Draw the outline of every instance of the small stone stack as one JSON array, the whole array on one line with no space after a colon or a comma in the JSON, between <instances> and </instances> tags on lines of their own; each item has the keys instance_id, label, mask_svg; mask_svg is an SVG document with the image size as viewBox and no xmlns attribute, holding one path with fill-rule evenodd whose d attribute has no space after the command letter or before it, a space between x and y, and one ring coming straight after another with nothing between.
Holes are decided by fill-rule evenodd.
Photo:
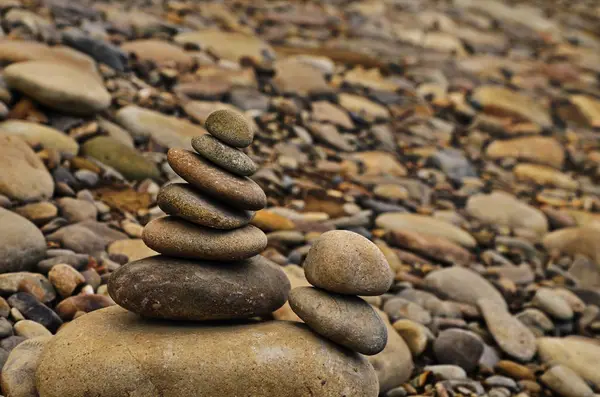
<instances>
[{"instance_id":1,"label":"small stone stack","mask_svg":"<svg viewBox=\"0 0 600 397\"><path fill-rule=\"evenodd\" d=\"M243 115L227 110L212 112L206 121L206 128L211 134L193 138L192 145L197 154L180 148L168 151L168 161L174 171L189 183L173 183L161 189L158 196L158 206L169 215L150 222L144 229L142 237L147 246L164 255L141 259L119 269L111 278L109 285L110 296L121 306L145 317L167 319L200 321L223 319L236 319L267 315L282 305L286 300L290 286L283 272L258 254L266 247L267 238L259 228L249 224L255 212L266 205L266 194L256 183L247 177L257 170L255 163L238 148L249 146L254 138L250 125Z\"/></svg>"},{"instance_id":2,"label":"small stone stack","mask_svg":"<svg viewBox=\"0 0 600 397\"><path fill-rule=\"evenodd\" d=\"M385 324L372 307L357 295L368 296L380 295L388 291L393 281L393 274L385 257L376 245L364 237L354 232L340 230L326 232L315 242L309 251L304 263L305 274L308 282L315 287L301 287L293 289L290 294L289 301L292 310L315 332L333 341L354 351L367 355L375 355L383 350L387 342L387 330Z\"/></svg>"}]
</instances>

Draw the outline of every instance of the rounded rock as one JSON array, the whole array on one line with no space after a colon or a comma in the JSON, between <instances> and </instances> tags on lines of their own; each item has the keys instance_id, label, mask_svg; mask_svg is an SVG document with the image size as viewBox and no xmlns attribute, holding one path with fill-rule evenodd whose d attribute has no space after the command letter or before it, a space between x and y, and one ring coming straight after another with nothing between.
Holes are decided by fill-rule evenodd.
<instances>
[{"instance_id":1,"label":"rounded rock","mask_svg":"<svg viewBox=\"0 0 600 397\"><path fill-rule=\"evenodd\" d=\"M193 224L175 217L167 216L152 221L145 226L142 238L148 247L163 254L177 257L210 260L224 261L245 259L256 255L264 250L267 244L267 237L261 230L251 225L231 230L219 230Z\"/></svg>"},{"instance_id":2,"label":"rounded rock","mask_svg":"<svg viewBox=\"0 0 600 397\"><path fill-rule=\"evenodd\" d=\"M241 148L249 146L252 142L254 135L250 124L243 114L227 109L221 109L210 114L206 120L205 127L211 134L220 140L232 146Z\"/></svg>"},{"instance_id":3,"label":"rounded rock","mask_svg":"<svg viewBox=\"0 0 600 397\"><path fill-rule=\"evenodd\" d=\"M11 65L4 70L4 77L9 87L22 92L48 107L70 113L87 115L109 108L111 101L111 96L102 83L93 74L64 63L59 63L44 61L30 61Z\"/></svg>"},{"instance_id":4,"label":"rounded rock","mask_svg":"<svg viewBox=\"0 0 600 397\"><path fill-rule=\"evenodd\" d=\"M390 287L393 281L393 274L385 257L376 245L364 237L356 233L342 230L334 230L322 234L312 246L304 262L304 267L307 279L315 287L342 294L372 296L384 294Z\"/></svg>"},{"instance_id":5,"label":"rounded rock","mask_svg":"<svg viewBox=\"0 0 600 397\"><path fill-rule=\"evenodd\" d=\"M387 343L387 332L385 324L371 306L359 297L334 294L329 294L324 291L311 287L300 287L290 291L289 302L292 309L311 329L323 336L354 351L367 355L373 355L382 351Z\"/></svg>"},{"instance_id":6,"label":"rounded rock","mask_svg":"<svg viewBox=\"0 0 600 397\"><path fill-rule=\"evenodd\" d=\"M132 262L120 268L111 276L108 289L110 295L118 305L145 317L166 319L199 321L208 320L237 319L268 315L283 305L287 299L290 287L287 277L279 267L262 256L256 256L245 261L221 263L180 259L162 256L156 256Z\"/></svg>"},{"instance_id":7,"label":"rounded rock","mask_svg":"<svg viewBox=\"0 0 600 397\"><path fill-rule=\"evenodd\" d=\"M224 205L217 201L194 190L189 184L177 183L173 183L161 189L157 198L157 202L160 208L169 215L177 216L199 225L217 229L234 229L247 225L252 219L254 212L245 210L241 210Z\"/></svg>"},{"instance_id":8,"label":"rounded rock","mask_svg":"<svg viewBox=\"0 0 600 397\"><path fill-rule=\"evenodd\" d=\"M201 191L223 201L237 208L249 210L258 210L264 208L266 204L266 196L263 190L255 182L248 178L231 174L207 161L199 155L182 149L170 149L168 152L168 161L175 172L192 185Z\"/></svg>"},{"instance_id":9,"label":"rounded rock","mask_svg":"<svg viewBox=\"0 0 600 397\"><path fill-rule=\"evenodd\" d=\"M249 176L255 173L258 169L257 164L244 153L238 149L225 144L218 139L211 135L205 135L192 138L192 147L203 157L226 170L240 176Z\"/></svg>"},{"instance_id":10,"label":"rounded rock","mask_svg":"<svg viewBox=\"0 0 600 397\"><path fill-rule=\"evenodd\" d=\"M40 357L45 346L52 338L48 336L29 339L23 342L13 349L2 369L1 378L2 392L8 396L38 396L36 388L36 380L35 376L38 366Z\"/></svg>"},{"instance_id":11,"label":"rounded rock","mask_svg":"<svg viewBox=\"0 0 600 397\"><path fill-rule=\"evenodd\" d=\"M239 396L267 397L272 396L304 397L310 394L321 397L376 397L378 393L376 374L365 358L321 338L302 324L276 321L242 325L220 324L175 324L144 320L118 307L112 307L84 316L63 330L50 341L41 358L37 373L37 383L40 396L48 397L119 396L137 395L150 397L169 396L204 397ZM94 365L90 365L90 357L94 357Z\"/></svg>"},{"instance_id":12,"label":"rounded rock","mask_svg":"<svg viewBox=\"0 0 600 397\"><path fill-rule=\"evenodd\" d=\"M456 365L468 372L474 371L483 353L484 347L483 341L475 334L471 332L459 329L449 329L440 333L433 345L433 349L436 357L439 363L444 364Z\"/></svg>"},{"instance_id":13,"label":"rounded rock","mask_svg":"<svg viewBox=\"0 0 600 397\"><path fill-rule=\"evenodd\" d=\"M17 272L24 270L30 270L38 262L43 259L46 253L46 242L44 237L37 227L32 223L26 219L10 211L0 208L0 250L0 273Z\"/></svg>"}]
</instances>

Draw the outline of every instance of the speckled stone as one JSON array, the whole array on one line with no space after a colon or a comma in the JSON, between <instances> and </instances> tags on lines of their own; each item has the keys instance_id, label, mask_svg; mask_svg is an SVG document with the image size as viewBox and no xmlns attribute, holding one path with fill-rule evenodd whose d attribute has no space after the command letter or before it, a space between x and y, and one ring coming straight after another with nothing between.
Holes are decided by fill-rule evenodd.
<instances>
[{"instance_id":1,"label":"speckled stone","mask_svg":"<svg viewBox=\"0 0 600 397\"><path fill-rule=\"evenodd\" d=\"M371 306L359 297L333 294L311 287L300 287L295 289L290 293L289 302L292 309L311 329L325 337L354 351L368 355L373 355L382 351L387 342L387 331L384 323Z\"/></svg>"},{"instance_id":2,"label":"speckled stone","mask_svg":"<svg viewBox=\"0 0 600 397\"><path fill-rule=\"evenodd\" d=\"M192 138L192 147L201 155L215 164L239 176L249 176L255 173L259 167L244 153L238 149L227 145L211 135L207 135Z\"/></svg>"},{"instance_id":3,"label":"speckled stone","mask_svg":"<svg viewBox=\"0 0 600 397\"><path fill-rule=\"evenodd\" d=\"M85 315L67 327L51 340L44 351L37 372L37 383L40 396L49 397L82 396L127 396L134 389L139 396L172 396L205 397L240 396L267 397L275 396L306 397L310 390L318 391L318 397L376 397L378 393L377 377L373 368L364 357L340 347L320 337L303 324L279 321L273 321L250 324L186 324L145 320L118 307L112 307Z\"/></svg>"},{"instance_id":4,"label":"speckled stone","mask_svg":"<svg viewBox=\"0 0 600 397\"><path fill-rule=\"evenodd\" d=\"M226 231L209 228L193 224L178 218L167 216L152 221L145 226L142 237L148 247L163 254L177 257L223 261L239 260L249 258L263 251L267 244L266 235L259 229L251 225L236 229Z\"/></svg>"},{"instance_id":5,"label":"speckled stone","mask_svg":"<svg viewBox=\"0 0 600 397\"><path fill-rule=\"evenodd\" d=\"M133 312L146 317L167 319L200 321L209 320L237 319L268 315L283 305L287 299L290 288L287 278L281 269L272 262L261 256L256 256L245 261L222 263L181 259L162 256L156 256L129 263L114 272L109 282L108 290L110 295L117 304Z\"/></svg>"},{"instance_id":6,"label":"speckled stone","mask_svg":"<svg viewBox=\"0 0 600 397\"><path fill-rule=\"evenodd\" d=\"M174 171L184 179L201 191L225 202L237 208L249 210L258 210L264 208L266 204L266 196L263 190L255 182L248 178L234 175L212 164L204 159L199 155L186 150L178 149L170 149L168 152L168 161Z\"/></svg>"},{"instance_id":7,"label":"speckled stone","mask_svg":"<svg viewBox=\"0 0 600 397\"><path fill-rule=\"evenodd\" d=\"M205 123L205 128L214 136L224 142L232 146L243 148L249 146L252 142L254 135L250 124L242 114L226 109L222 109L214 112L209 115Z\"/></svg>"},{"instance_id":8,"label":"speckled stone","mask_svg":"<svg viewBox=\"0 0 600 397\"><path fill-rule=\"evenodd\" d=\"M168 214L180 217L196 224L212 228L221 229L234 229L247 225L251 220L254 215L253 211L241 210L224 205L208 196L205 196L193 189L191 185L180 183L173 183L161 189L157 198L157 202L160 208Z\"/></svg>"},{"instance_id":9,"label":"speckled stone","mask_svg":"<svg viewBox=\"0 0 600 397\"><path fill-rule=\"evenodd\" d=\"M384 294L390 287L393 281L393 274L385 257L376 245L364 237L354 232L339 230L323 233L312 246L304 262L305 273L308 281L316 287L342 294L371 296Z\"/></svg>"}]
</instances>

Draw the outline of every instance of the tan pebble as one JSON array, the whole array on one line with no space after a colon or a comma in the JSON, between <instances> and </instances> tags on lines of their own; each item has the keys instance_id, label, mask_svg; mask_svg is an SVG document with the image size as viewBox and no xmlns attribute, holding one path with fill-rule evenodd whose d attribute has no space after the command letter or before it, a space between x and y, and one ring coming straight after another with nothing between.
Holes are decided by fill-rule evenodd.
<instances>
[{"instance_id":1,"label":"tan pebble","mask_svg":"<svg viewBox=\"0 0 600 397\"><path fill-rule=\"evenodd\" d=\"M48 275L48 278L62 297L70 297L72 294L79 285L85 282L85 278L75 269L71 266L66 264L58 264L53 266Z\"/></svg>"}]
</instances>

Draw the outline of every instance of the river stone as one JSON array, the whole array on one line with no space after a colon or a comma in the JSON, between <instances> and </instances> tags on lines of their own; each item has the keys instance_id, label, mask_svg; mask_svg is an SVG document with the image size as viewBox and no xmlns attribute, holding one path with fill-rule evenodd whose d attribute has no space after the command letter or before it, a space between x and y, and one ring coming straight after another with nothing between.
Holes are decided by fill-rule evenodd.
<instances>
[{"instance_id":1,"label":"river stone","mask_svg":"<svg viewBox=\"0 0 600 397\"><path fill-rule=\"evenodd\" d=\"M118 269L112 276L109 282L109 293L116 303L125 308L146 317L185 320L210 320L246 318L267 315L284 304L288 296L290 285L285 275L277 265L261 256L256 256L245 261L222 263L173 258L164 256L156 256L132 262Z\"/></svg>"},{"instance_id":2,"label":"river stone","mask_svg":"<svg viewBox=\"0 0 600 397\"><path fill-rule=\"evenodd\" d=\"M472 332L460 329L449 329L441 332L433 344L433 349L438 362L442 364L456 365L462 368L467 372L471 372L476 368L484 350L484 344L480 337Z\"/></svg>"},{"instance_id":3,"label":"river stone","mask_svg":"<svg viewBox=\"0 0 600 397\"><path fill-rule=\"evenodd\" d=\"M0 134L14 135L19 136L31 146L40 145L44 148L48 149L52 149L62 153L73 155L77 154L79 150L79 145L73 138L53 128L32 122L20 120L11 120L0 123Z\"/></svg>"},{"instance_id":4,"label":"river stone","mask_svg":"<svg viewBox=\"0 0 600 397\"><path fill-rule=\"evenodd\" d=\"M308 253L303 265L307 279L313 286L341 294L373 296L385 293L391 286L394 275L385 257L376 245L366 238L354 232L339 230L323 233L313 244Z\"/></svg>"},{"instance_id":5,"label":"river stone","mask_svg":"<svg viewBox=\"0 0 600 397\"><path fill-rule=\"evenodd\" d=\"M447 222L431 217L417 214L401 213L385 213L377 217L375 221L377 226L386 230L395 230L415 232L444 238L466 247L474 247L477 245L475 239L467 232Z\"/></svg>"},{"instance_id":6,"label":"river stone","mask_svg":"<svg viewBox=\"0 0 600 397\"><path fill-rule=\"evenodd\" d=\"M143 240L139 239L125 239L115 241L108 246L107 251L110 254L114 254L125 255L129 261L133 261L147 257L157 255L159 254L157 252L147 247Z\"/></svg>"},{"instance_id":7,"label":"river stone","mask_svg":"<svg viewBox=\"0 0 600 397\"><path fill-rule=\"evenodd\" d=\"M205 128L214 136L225 143L232 146L241 148L249 146L252 142L254 135L251 125L243 114L226 109L220 109L210 114L205 123Z\"/></svg>"},{"instance_id":8,"label":"river stone","mask_svg":"<svg viewBox=\"0 0 600 397\"><path fill-rule=\"evenodd\" d=\"M249 176L255 173L259 167L244 153L240 150L227 145L211 135L207 135L192 138L192 145L196 152L203 156L203 157L224 169L240 176Z\"/></svg>"},{"instance_id":9,"label":"river stone","mask_svg":"<svg viewBox=\"0 0 600 397\"><path fill-rule=\"evenodd\" d=\"M380 393L384 393L400 385L409 379L414 367L411 352L402 337L398 334L390 323L386 314L378 309L374 309L384 322L387 328L388 340L384 349L379 353L368 358L376 372L379 380Z\"/></svg>"},{"instance_id":10,"label":"river stone","mask_svg":"<svg viewBox=\"0 0 600 397\"><path fill-rule=\"evenodd\" d=\"M3 393L8 396L23 397L34 397L38 396L36 388L36 372L43 349L52 338L51 336L41 336L24 341L12 350L7 360L2 369L1 376L1 385Z\"/></svg>"},{"instance_id":11,"label":"river stone","mask_svg":"<svg viewBox=\"0 0 600 397\"><path fill-rule=\"evenodd\" d=\"M95 75L68 64L45 61L29 61L8 66L4 71L4 77L9 87L22 92L39 102L51 108L73 114L80 114L84 115L93 114L109 107L111 102L111 96Z\"/></svg>"},{"instance_id":12,"label":"river stone","mask_svg":"<svg viewBox=\"0 0 600 397\"><path fill-rule=\"evenodd\" d=\"M478 194L470 197L467 202L466 207L466 211L473 217L484 223L509 227L516 230L523 229L532 231L540 236L545 234L548 230L548 222L543 212L519 200L514 196L508 193L500 191L495 191L490 194Z\"/></svg>"},{"instance_id":13,"label":"river stone","mask_svg":"<svg viewBox=\"0 0 600 397\"><path fill-rule=\"evenodd\" d=\"M121 45L121 49L126 52L135 54L137 59L143 61L152 61L159 65L161 65L173 62L182 67L188 68L193 65L193 57L180 47L169 42L161 40L151 39L145 39L143 40L137 40L126 42Z\"/></svg>"},{"instance_id":14,"label":"river stone","mask_svg":"<svg viewBox=\"0 0 600 397\"><path fill-rule=\"evenodd\" d=\"M232 229L239 228L248 224L252 219L254 212L245 210L241 210L227 206L217 201L194 190L189 184L177 183L173 183L161 189L157 198L157 202L160 208L169 215L173 215L187 220L196 224L212 228L221 229Z\"/></svg>"},{"instance_id":15,"label":"river stone","mask_svg":"<svg viewBox=\"0 0 600 397\"><path fill-rule=\"evenodd\" d=\"M508 312L505 305L499 304L493 300L484 298L477 301L478 306L484 318L489 330L499 347L508 355L523 362L531 361L537 350L535 335L520 321Z\"/></svg>"},{"instance_id":16,"label":"river stone","mask_svg":"<svg viewBox=\"0 0 600 397\"><path fill-rule=\"evenodd\" d=\"M428 274L424 280L426 285L437 292L442 294L455 301L476 305L478 300L482 298L487 298L497 303L503 307L506 307L506 303L503 297L497 289L488 281L475 272L466 268L456 267L451 267L434 271Z\"/></svg>"},{"instance_id":17,"label":"river stone","mask_svg":"<svg viewBox=\"0 0 600 397\"><path fill-rule=\"evenodd\" d=\"M548 251L556 250L571 255L579 254L584 255L596 263L600 263L600 244L597 243L600 241L600 227L597 227L593 226L574 227L561 229L550 233L545 236L543 240L543 244Z\"/></svg>"},{"instance_id":18,"label":"river stone","mask_svg":"<svg viewBox=\"0 0 600 397\"><path fill-rule=\"evenodd\" d=\"M551 368L540 377L540 380L553 391L562 396L567 397L591 397L595 394L592 390L578 374L568 367L563 365L556 365Z\"/></svg>"},{"instance_id":19,"label":"river stone","mask_svg":"<svg viewBox=\"0 0 600 397\"><path fill-rule=\"evenodd\" d=\"M46 251L46 242L43 235L35 225L23 217L0 207L0 273L17 272L30 270L40 261L45 257Z\"/></svg>"},{"instance_id":20,"label":"river stone","mask_svg":"<svg viewBox=\"0 0 600 397\"><path fill-rule=\"evenodd\" d=\"M98 256L104 251L107 245L117 240L128 239L127 235L111 228L107 224L94 221L84 221L72 225L66 226L47 236L48 241L59 242L63 248L69 249L77 253L81 253Z\"/></svg>"},{"instance_id":21,"label":"river stone","mask_svg":"<svg viewBox=\"0 0 600 397\"><path fill-rule=\"evenodd\" d=\"M368 355L373 355L382 351L387 343L387 331L384 323L371 306L359 297L333 294L311 287L301 287L290 291L289 302L292 309L312 330L325 337L354 351Z\"/></svg>"},{"instance_id":22,"label":"river stone","mask_svg":"<svg viewBox=\"0 0 600 397\"><path fill-rule=\"evenodd\" d=\"M124 144L116 139L108 136L100 136L89 140L83 145L82 150L83 154L93 158L106 165L110 166L116 170L129 180L143 180L147 178L159 180L161 176L159 171L155 163L141 155L137 150Z\"/></svg>"},{"instance_id":23,"label":"river stone","mask_svg":"<svg viewBox=\"0 0 600 397\"><path fill-rule=\"evenodd\" d=\"M276 321L246 324L181 324L144 320L118 307L111 307L83 316L53 338L44 351L37 373L37 385L41 397L82 397L87 395L119 397L136 396L154 397L165 396L207 397L238 396L268 397L273 396L304 397L310 394L321 397L376 397L378 393L376 374L365 358L321 338L302 324Z\"/></svg>"},{"instance_id":24,"label":"river stone","mask_svg":"<svg viewBox=\"0 0 600 397\"><path fill-rule=\"evenodd\" d=\"M537 290L531 302L535 306L551 316L552 317L559 320L569 320L573 318L574 314L573 310L569 304L559 293L554 291L553 289L542 287Z\"/></svg>"},{"instance_id":25,"label":"river stone","mask_svg":"<svg viewBox=\"0 0 600 397\"><path fill-rule=\"evenodd\" d=\"M233 175L220 168L213 165L204 159L199 155L186 150L178 149L170 149L168 152L168 161L175 172L188 182L198 189L237 208L249 210L258 210L264 208L266 204L266 196L262 188L249 178Z\"/></svg>"},{"instance_id":26,"label":"river stone","mask_svg":"<svg viewBox=\"0 0 600 397\"><path fill-rule=\"evenodd\" d=\"M21 288L26 285L31 289L36 291L35 296L44 303L52 302L56 297L56 292L50 281L44 276L42 274L29 272L11 272L0 275L0 295L7 296L14 294L20 290L23 291Z\"/></svg>"},{"instance_id":27,"label":"river stone","mask_svg":"<svg viewBox=\"0 0 600 397\"><path fill-rule=\"evenodd\" d=\"M159 112L146 109L133 105L129 105L122 108L117 112L115 117L117 122L131 133L133 137L145 138L149 138L158 144L166 148L179 147L191 149L190 139L195 136L206 134L206 131L201 127L180 118L165 115Z\"/></svg>"},{"instance_id":28,"label":"river stone","mask_svg":"<svg viewBox=\"0 0 600 397\"><path fill-rule=\"evenodd\" d=\"M263 251L267 244L266 235L259 229L251 225L231 230L219 230L193 224L175 217L167 216L152 221L145 226L142 237L148 247L163 254L177 257L210 260L224 261L239 260L249 258Z\"/></svg>"},{"instance_id":29,"label":"river stone","mask_svg":"<svg viewBox=\"0 0 600 397\"><path fill-rule=\"evenodd\" d=\"M515 158L521 160L550 166L559 169L562 167L565 157L564 149L556 139L548 137L531 136L533 137L525 137L515 138L508 140L495 140L487 147L486 152L488 157L494 159Z\"/></svg>"},{"instance_id":30,"label":"river stone","mask_svg":"<svg viewBox=\"0 0 600 397\"><path fill-rule=\"evenodd\" d=\"M584 379L589 382L595 385L600 385L600 373L597 367L598 356L600 358L600 346L596 340L577 336L564 338L544 337L537 339L538 350L540 358L543 363L563 365L568 367Z\"/></svg>"},{"instance_id":31,"label":"river stone","mask_svg":"<svg viewBox=\"0 0 600 397\"><path fill-rule=\"evenodd\" d=\"M52 197L54 190L54 182L42 161L28 145L20 137L14 136L2 136L0 133L0 168L2 171L0 174L0 193L13 200L24 201L46 199Z\"/></svg>"},{"instance_id":32,"label":"river stone","mask_svg":"<svg viewBox=\"0 0 600 397\"><path fill-rule=\"evenodd\" d=\"M199 31L185 32L179 34L174 37L175 42L181 44L193 44L198 46L203 50L215 54L218 58L231 61L238 63L244 59L249 59L257 63L261 63L275 58L275 52L271 46L254 35L249 35L239 32L227 32L222 30L210 29L204 29Z\"/></svg>"}]
</instances>

